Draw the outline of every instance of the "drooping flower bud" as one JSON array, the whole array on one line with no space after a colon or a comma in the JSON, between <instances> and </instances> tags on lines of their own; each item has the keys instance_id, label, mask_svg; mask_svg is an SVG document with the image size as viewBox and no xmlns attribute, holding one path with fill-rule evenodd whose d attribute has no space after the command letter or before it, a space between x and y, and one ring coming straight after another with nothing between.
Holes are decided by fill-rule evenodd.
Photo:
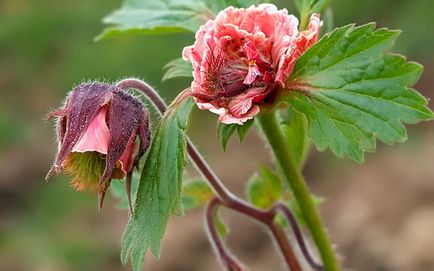
<instances>
[{"instance_id":1,"label":"drooping flower bud","mask_svg":"<svg viewBox=\"0 0 434 271\"><path fill-rule=\"evenodd\" d=\"M47 175L47 179L52 173L59 173L63 170L74 178L70 184L78 191L87 191L99 193L99 206L102 207L103 200L107 189L112 179L122 179L127 176L127 187L131 180L131 176L134 166L138 166L138 161L146 151L150 141L149 118L148 113L141 102L121 89L108 84L96 82L82 84L74 88L70 93L63 107L50 113L48 119L57 118L58 152L53 166ZM136 144L137 136L140 140L140 144Z\"/></svg>"},{"instance_id":2,"label":"drooping flower bud","mask_svg":"<svg viewBox=\"0 0 434 271\"><path fill-rule=\"evenodd\" d=\"M209 110L219 115L219 120L224 123L234 123L241 124L251 118L259 112L259 106L269 94L285 86L285 81L292 72L296 61L303 53L317 41L321 24L318 14L313 14L307 31L298 32L298 19L292 15L288 15L287 9L279 10L273 4L262 4L245 8L239 8L229 7L219 13L214 20L210 20L200 28L196 35L196 42L191 46L184 48L183 58L192 62L194 79L192 83L192 93L200 109Z\"/></svg>"}]
</instances>

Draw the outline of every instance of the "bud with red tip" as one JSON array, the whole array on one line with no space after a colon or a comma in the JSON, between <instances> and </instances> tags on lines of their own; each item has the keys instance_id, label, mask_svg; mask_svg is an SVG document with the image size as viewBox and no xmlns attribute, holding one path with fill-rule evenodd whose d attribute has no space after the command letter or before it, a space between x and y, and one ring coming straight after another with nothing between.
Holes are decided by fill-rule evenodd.
<instances>
[{"instance_id":1,"label":"bud with red tip","mask_svg":"<svg viewBox=\"0 0 434 271\"><path fill-rule=\"evenodd\" d=\"M54 164L48 174L47 178L53 173L59 173L63 170L74 178L70 184L78 191L87 191L99 193L99 204L101 208L105 193L112 179L122 179L127 176L127 186L131 179L132 171L149 146L150 137L148 113L141 102L118 87L103 83L96 82L82 84L74 88L69 95L63 107L50 113L49 119L57 118L57 133L59 145L58 152ZM136 144L137 136L140 142Z\"/></svg>"}]
</instances>

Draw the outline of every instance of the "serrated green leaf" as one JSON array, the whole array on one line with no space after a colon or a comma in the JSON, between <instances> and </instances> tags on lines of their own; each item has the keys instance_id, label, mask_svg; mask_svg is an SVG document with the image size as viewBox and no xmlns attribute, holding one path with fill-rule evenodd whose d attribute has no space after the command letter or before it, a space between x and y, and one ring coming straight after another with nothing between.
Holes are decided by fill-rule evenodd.
<instances>
[{"instance_id":1,"label":"serrated green leaf","mask_svg":"<svg viewBox=\"0 0 434 271\"><path fill-rule=\"evenodd\" d=\"M183 186L182 193L182 203L184 210L187 210L196 208L201 207L208 203L214 196L214 194L207 183L201 180L196 180L198 181L193 181L185 182Z\"/></svg>"},{"instance_id":2,"label":"serrated green leaf","mask_svg":"<svg viewBox=\"0 0 434 271\"><path fill-rule=\"evenodd\" d=\"M290 152L292 158L297 166L300 168L303 166L309 149L309 143L307 122L306 117L302 114L290 108L284 111L277 111L278 117L283 134L286 140L286 147Z\"/></svg>"},{"instance_id":3,"label":"serrated green leaf","mask_svg":"<svg viewBox=\"0 0 434 271\"><path fill-rule=\"evenodd\" d=\"M249 181L247 190L249 201L255 206L259 208L268 209L277 201L282 197L283 188L280 180L278 176L272 171L268 167L261 165L259 169L259 173L252 176L252 177Z\"/></svg>"},{"instance_id":4,"label":"serrated green leaf","mask_svg":"<svg viewBox=\"0 0 434 271\"><path fill-rule=\"evenodd\" d=\"M304 113L308 120L309 134L317 148L321 151L329 147L337 157L347 156L358 162L363 162L365 151L374 151L376 147L376 139L388 144L405 141L407 136L404 123L413 124L423 120L429 120L434 117L433 113L427 106L427 100L417 92L410 88L418 79L422 71L422 66L416 63L406 61L404 57L397 55L385 54L386 50L392 45L399 32L383 28L375 30L375 24L371 23L357 27L350 25L339 28L324 37L297 60L293 73L287 82L290 90L283 99L298 111Z\"/></svg>"},{"instance_id":5,"label":"serrated green leaf","mask_svg":"<svg viewBox=\"0 0 434 271\"><path fill-rule=\"evenodd\" d=\"M136 199L134 206L134 213L130 219L123 237L122 243L121 260L125 264L130 254L133 269L137 271L141 269L146 251L150 249L154 256L158 258L160 254L160 243L165 231L167 224L170 215L178 212L180 208L180 197L182 176L185 163L186 163L186 145L185 134L190 112L194 103L191 98L174 107L169 108L159 125L154 136L143 168Z\"/></svg>"},{"instance_id":6,"label":"serrated green leaf","mask_svg":"<svg viewBox=\"0 0 434 271\"><path fill-rule=\"evenodd\" d=\"M242 143L250 130L253 127L254 123L254 119L251 119L247 121L242 125L237 125L237 129L239 140Z\"/></svg>"},{"instance_id":7,"label":"serrated green leaf","mask_svg":"<svg viewBox=\"0 0 434 271\"><path fill-rule=\"evenodd\" d=\"M214 17L214 13L210 9L203 1L187 0L125 0L121 8L113 12L104 18L103 23L112 25L96 38L98 39L114 36L119 34L126 33L159 34L164 33L187 31L196 32L199 27L208 19Z\"/></svg>"},{"instance_id":8,"label":"serrated green leaf","mask_svg":"<svg viewBox=\"0 0 434 271\"><path fill-rule=\"evenodd\" d=\"M236 131L238 125L236 124L226 124L219 122L218 121L217 128L217 135L221 142L221 143L224 150L225 152L227 148L227 145L234 132Z\"/></svg>"},{"instance_id":9,"label":"serrated green leaf","mask_svg":"<svg viewBox=\"0 0 434 271\"><path fill-rule=\"evenodd\" d=\"M173 60L166 64L164 68L166 71L164 75L163 76L162 81L164 81L178 77L192 77L192 71L193 71L191 63L183 60L182 58L178 58Z\"/></svg>"}]
</instances>

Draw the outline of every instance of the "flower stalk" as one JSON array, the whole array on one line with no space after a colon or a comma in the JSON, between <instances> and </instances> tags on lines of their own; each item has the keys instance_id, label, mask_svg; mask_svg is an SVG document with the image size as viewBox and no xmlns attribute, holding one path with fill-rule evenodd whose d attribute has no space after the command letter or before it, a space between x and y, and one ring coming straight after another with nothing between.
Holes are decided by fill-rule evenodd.
<instances>
[{"instance_id":1,"label":"flower stalk","mask_svg":"<svg viewBox=\"0 0 434 271\"><path fill-rule=\"evenodd\" d=\"M274 113L264 113L258 116L259 123L277 161L300 207L307 225L317 246L326 270L329 271L337 271L341 269L335 256L333 248L322 223L318 212L313 201L307 185L300 171L295 164L287 148L281 147L286 145L286 143L278 124L276 117Z\"/></svg>"}]
</instances>

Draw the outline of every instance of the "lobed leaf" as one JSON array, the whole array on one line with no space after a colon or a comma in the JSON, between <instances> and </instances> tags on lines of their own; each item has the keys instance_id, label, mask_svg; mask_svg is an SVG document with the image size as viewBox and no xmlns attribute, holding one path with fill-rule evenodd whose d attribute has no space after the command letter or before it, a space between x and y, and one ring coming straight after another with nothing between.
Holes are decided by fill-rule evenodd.
<instances>
[{"instance_id":1,"label":"lobed leaf","mask_svg":"<svg viewBox=\"0 0 434 271\"><path fill-rule=\"evenodd\" d=\"M287 84L290 91L282 98L296 110L305 114L308 120L309 134L317 148L322 151L329 147L337 157L347 156L358 162L364 162L364 151L373 152L376 147L376 139L388 144L405 141L407 137L404 123L414 124L422 120L429 120L434 117L433 113L427 106L427 100L421 94L410 88L418 79L422 71L422 66L413 62L407 62L404 57L385 53L391 46L400 32L383 28L375 30L375 24L371 23L357 27L350 25L339 28L327 35L300 57Z\"/></svg>"},{"instance_id":2,"label":"lobed leaf","mask_svg":"<svg viewBox=\"0 0 434 271\"><path fill-rule=\"evenodd\" d=\"M132 265L134 270L141 270L146 251L150 249L154 256L159 258L160 252L160 243L165 231L168 221L169 215L179 213L181 200L180 199L181 185L183 169L186 162L186 147L185 132L193 102L191 98L174 107L170 107L161 121L153 138L142 172L134 206L134 213L130 219L123 236L121 256L121 260L125 264L130 254Z\"/></svg>"}]
</instances>

